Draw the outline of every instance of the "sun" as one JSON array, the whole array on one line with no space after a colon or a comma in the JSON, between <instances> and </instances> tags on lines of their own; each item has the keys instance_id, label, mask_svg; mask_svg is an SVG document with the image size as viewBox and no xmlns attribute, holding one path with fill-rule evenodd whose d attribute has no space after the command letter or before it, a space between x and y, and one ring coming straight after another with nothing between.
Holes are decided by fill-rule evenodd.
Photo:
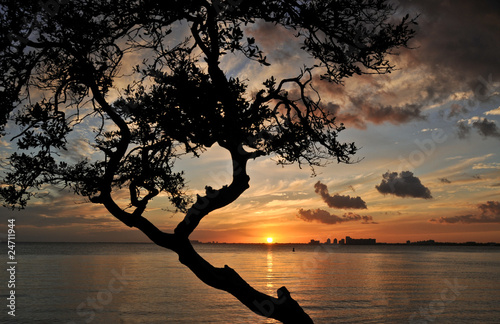
<instances>
[{"instance_id":1,"label":"sun","mask_svg":"<svg viewBox=\"0 0 500 324\"><path fill-rule=\"evenodd\" d=\"M272 237L268 237L267 240L268 243L272 243L273 242L273 238Z\"/></svg>"}]
</instances>

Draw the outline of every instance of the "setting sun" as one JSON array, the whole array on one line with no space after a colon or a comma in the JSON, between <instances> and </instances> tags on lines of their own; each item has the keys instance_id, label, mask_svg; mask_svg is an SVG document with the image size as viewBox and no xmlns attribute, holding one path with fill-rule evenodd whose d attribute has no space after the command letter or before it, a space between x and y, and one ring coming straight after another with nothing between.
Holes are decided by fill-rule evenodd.
<instances>
[{"instance_id":1,"label":"setting sun","mask_svg":"<svg viewBox=\"0 0 500 324\"><path fill-rule=\"evenodd\" d=\"M267 240L268 243L272 243L273 242L273 238L272 237L268 237Z\"/></svg>"}]
</instances>

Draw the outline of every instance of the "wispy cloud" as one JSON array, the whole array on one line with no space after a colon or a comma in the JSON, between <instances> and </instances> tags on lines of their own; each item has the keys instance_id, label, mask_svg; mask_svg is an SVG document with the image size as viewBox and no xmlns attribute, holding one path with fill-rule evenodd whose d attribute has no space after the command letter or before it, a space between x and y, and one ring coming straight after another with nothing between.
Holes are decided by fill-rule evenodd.
<instances>
[{"instance_id":1,"label":"wispy cloud","mask_svg":"<svg viewBox=\"0 0 500 324\"><path fill-rule=\"evenodd\" d=\"M500 163L478 163L473 166L473 169L500 169Z\"/></svg>"},{"instance_id":2,"label":"wispy cloud","mask_svg":"<svg viewBox=\"0 0 500 324\"><path fill-rule=\"evenodd\" d=\"M484 223L500 223L500 202L496 201L489 201L482 204L476 205L480 212L479 214L470 214L457 216L445 217L441 217L437 219L432 219L428 221L438 223L444 224L442 223L452 224L461 223L465 224Z\"/></svg>"}]
</instances>

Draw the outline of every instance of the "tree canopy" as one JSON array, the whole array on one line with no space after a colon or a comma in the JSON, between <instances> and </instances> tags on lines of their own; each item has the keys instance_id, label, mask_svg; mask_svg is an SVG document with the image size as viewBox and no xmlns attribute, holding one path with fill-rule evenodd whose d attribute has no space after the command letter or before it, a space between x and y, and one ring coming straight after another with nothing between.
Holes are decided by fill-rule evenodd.
<instances>
[{"instance_id":1,"label":"tree canopy","mask_svg":"<svg viewBox=\"0 0 500 324\"><path fill-rule=\"evenodd\" d=\"M355 143L340 143L337 136L345 127L321 104L320 95L311 84L318 77L338 85L354 74L388 73L395 69L387 57L398 48L407 46L414 33L415 17L394 18L395 7L385 0L226 1L188 0L157 1L153 0L61 1L50 0L46 2L34 1L0 4L1 31L0 36L0 135L16 142L19 151L9 156L0 187L1 198L5 207L23 208L39 189L52 185L67 187L96 204L101 204L114 216L128 226L140 229L155 243L178 252L181 263L186 265L204 282L216 288L228 291L254 312L286 322L302 319L301 323L311 321L283 286L275 299L253 289L230 268L215 268L198 255L187 239L207 214L234 201L250 186L246 166L249 160L264 156L274 156L279 164L319 166L331 160L348 164L357 150ZM248 91L248 82L231 75L220 66L226 56L238 54L264 67L272 64L259 46L259 40L247 34L248 27L265 22L283 27L293 32L303 51L315 59L314 63L296 70L289 78L279 80L270 74L258 92ZM232 182L218 189L206 186L206 196L197 196L194 202L185 192L184 173L174 171L174 163L183 155L198 156L216 144L230 152L233 168ZM149 202L161 193L166 194L177 210L187 214L172 233L163 232L143 216ZM94 125L91 136L86 139L93 151L77 161L64 160L59 153L67 149L68 141L89 125ZM121 207L113 195L120 191L128 192L129 204ZM132 66L123 64L127 57L143 57ZM18 133L7 133L6 123L17 124ZM266 301L273 304L273 312L264 312L261 306ZM186 30L182 39L173 36L178 28Z\"/></svg>"}]
</instances>

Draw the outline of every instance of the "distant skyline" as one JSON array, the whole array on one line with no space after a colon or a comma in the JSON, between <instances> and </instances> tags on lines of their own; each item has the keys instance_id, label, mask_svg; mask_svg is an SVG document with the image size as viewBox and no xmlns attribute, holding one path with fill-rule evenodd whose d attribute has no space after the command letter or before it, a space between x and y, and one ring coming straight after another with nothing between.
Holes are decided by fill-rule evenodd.
<instances>
[{"instance_id":1,"label":"distant skyline","mask_svg":"<svg viewBox=\"0 0 500 324\"><path fill-rule=\"evenodd\" d=\"M311 239L324 241L328 238L376 238L378 242L396 243L434 239L441 242L500 242L500 51L500 2L494 0L475 2L464 0L449 1L408 0L399 2L398 14L420 15L417 37L411 42L412 50L403 50L391 59L399 69L388 75L368 75L352 77L342 87L316 80L315 87L321 95L322 103L338 116L336 121L344 123L347 129L340 134L340 141L355 142L359 148L359 162L349 165L333 163L315 170L318 175L311 177L311 169L295 166L279 167L272 159L260 158L249 162L250 188L232 204L205 217L190 239L202 241L265 243L270 236L275 242L306 243ZM6 233L7 218L16 217L17 241L52 241L149 242L148 238L136 229L130 229L109 215L102 206L86 203L84 198L50 187L40 198L31 201L25 211L1 210L0 234ZM296 50L300 47L289 31L260 23L250 29L272 66L264 67L229 54L224 57L223 66L228 74L249 82L249 90L256 91L271 74L279 78L296 76L307 57ZM203 192L206 184L215 188L229 183L230 157L222 148L214 147L198 158L183 158L175 168L185 170L188 183L188 193L194 196ZM164 230L172 231L184 215L170 212L165 198L158 197L144 215ZM74 160L88 153L84 137L73 139L63 157ZM2 160L15 150L15 143L8 141L13 134L0 139L0 156ZM141 60L136 57L128 57L121 71L125 74ZM171 37L183 37L183 31L181 27ZM125 87L125 80L119 80L117 87Z\"/></svg>"}]
</instances>

